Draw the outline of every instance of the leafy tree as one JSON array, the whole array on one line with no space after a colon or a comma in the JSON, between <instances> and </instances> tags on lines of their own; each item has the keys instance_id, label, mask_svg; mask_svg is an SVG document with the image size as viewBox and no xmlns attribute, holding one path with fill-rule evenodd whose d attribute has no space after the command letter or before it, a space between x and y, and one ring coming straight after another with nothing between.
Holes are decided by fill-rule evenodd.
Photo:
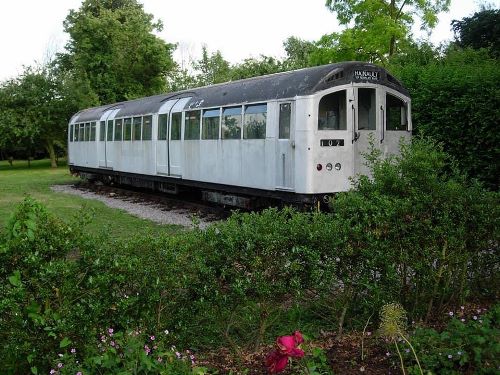
<instances>
[{"instance_id":1,"label":"leafy tree","mask_svg":"<svg viewBox=\"0 0 500 375\"><path fill-rule=\"evenodd\" d=\"M4 136L0 142L0 147L10 145L24 146L26 148L31 148L36 145L44 146L50 157L52 167L57 167L55 149L55 144L65 149L67 124L71 115L78 110L80 105L89 106L96 102L96 98L89 89L89 87L73 79L69 73L61 73L47 65L38 67L29 67L19 76L4 83L0 88L0 131Z\"/></svg>"},{"instance_id":2,"label":"leafy tree","mask_svg":"<svg viewBox=\"0 0 500 375\"><path fill-rule=\"evenodd\" d=\"M203 46L202 51L202 56L200 60L194 62L193 66L195 70L200 71L196 76L197 86L204 86L229 81L230 79L230 63L224 59L220 51L209 54L206 46Z\"/></svg>"},{"instance_id":3,"label":"leafy tree","mask_svg":"<svg viewBox=\"0 0 500 375\"><path fill-rule=\"evenodd\" d=\"M151 14L145 13L142 5L136 0L85 0L78 11L71 10L64 23L64 28L71 38L66 46L67 53L60 56L60 65L68 71L72 71L79 80L89 79L91 89L98 95L100 102L114 102L157 93L165 89L167 75L175 66L171 55L175 45L167 44L152 33L163 29L161 21L154 22Z\"/></svg>"},{"instance_id":4,"label":"leafy tree","mask_svg":"<svg viewBox=\"0 0 500 375\"><path fill-rule=\"evenodd\" d=\"M500 9L484 9L481 11L476 13L470 17L466 17L461 20L453 20L451 25L455 34L456 44L463 48L470 47L474 49L489 48L495 57L500 57Z\"/></svg>"},{"instance_id":5,"label":"leafy tree","mask_svg":"<svg viewBox=\"0 0 500 375\"><path fill-rule=\"evenodd\" d=\"M242 63L237 64L232 67L231 75L231 79L234 80L247 78L270 74L284 71L285 69L282 62L272 57L262 55L258 58L249 58L245 59Z\"/></svg>"},{"instance_id":6,"label":"leafy tree","mask_svg":"<svg viewBox=\"0 0 500 375\"><path fill-rule=\"evenodd\" d=\"M354 54L358 49L362 49L362 56L371 56L370 60L377 60L385 62L385 55L390 57L396 53L399 45L407 39L411 27L414 22L414 15L418 16L422 22L422 29L430 30L435 26L438 20L437 16L439 12L448 10L450 0L326 0L326 7L336 14L341 25L352 26L339 34L332 34L332 40L337 42L344 49L351 50Z\"/></svg>"},{"instance_id":7,"label":"leafy tree","mask_svg":"<svg viewBox=\"0 0 500 375\"><path fill-rule=\"evenodd\" d=\"M284 62L284 64L287 70L299 69L311 66L310 57L312 53L316 50L316 46L314 42L303 40L297 37L293 36L286 39L283 43L284 48L286 52L287 56Z\"/></svg>"}]
</instances>

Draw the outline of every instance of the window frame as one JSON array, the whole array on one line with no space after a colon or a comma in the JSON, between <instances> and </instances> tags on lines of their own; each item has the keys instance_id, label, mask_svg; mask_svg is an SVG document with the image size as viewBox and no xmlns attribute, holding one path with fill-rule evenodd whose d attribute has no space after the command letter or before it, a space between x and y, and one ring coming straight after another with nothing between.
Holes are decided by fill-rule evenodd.
<instances>
[{"instance_id":1,"label":"window frame","mask_svg":"<svg viewBox=\"0 0 500 375\"><path fill-rule=\"evenodd\" d=\"M240 106L233 106L221 107L221 135L220 135L222 140L240 140L242 139L243 131L243 105L238 105ZM237 109L238 107L240 110L239 114L240 118L239 126L237 126L239 137L225 137L224 127L226 126L225 123L225 118L228 117L238 116L238 114L234 114L224 115L224 112L227 110Z\"/></svg>"},{"instance_id":2,"label":"window frame","mask_svg":"<svg viewBox=\"0 0 500 375\"><path fill-rule=\"evenodd\" d=\"M123 122L124 124L123 118L116 118L118 119L114 119L114 141L123 141ZM119 129L119 134L118 134L117 130ZM117 135L119 135L120 136L118 138Z\"/></svg>"},{"instance_id":3,"label":"window frame","mask_svg":"<svg viewBox=\"0 0 500 375\"><path fill-rule=\"evenodd\" d=\"M335 90L327 93L322 96L319 100L317 106L317 119L316 130L321 132L326 131L348 131L349 126L348 125L347 116L348 108L347 110L348 97L347 92L348 88L338 88ZM342 125L344 125L343 128L340 127L342 118L342 113L340 109L342 103L339 103L338 119L339 129L331 128L320 128L320 111L321 103L326 97L341 93L345 93L343 97L344 101L343 105L344 107L343 121ZM328 122L328 116L326 116L326 125Z\"/></svg>"},{"instance_id":4,"label":"window frame","mask_svg":"<svg viewBox=\"0 0 500 375\"><path fill-rule=\"evenodd\" d=\"M201 140L216 140L220 139L221 117L221 109L220 107L218 108L210 108L204 109L202 110L201 119ZM208 137L204 136L205 134L205 126L206 124L205 119L212 119L214 118L218 118L217 125L217 129L216 134L212 134L212 137ZM206 111L207 112L216 112L217 110L218 115L216 116L205 116Z\"/></svg>"},{"instance_id":5,"label":"window frame","mask_svg":"<svg viewBox=\"0 0 500 375\"><path fill-rule=\"evenodd\" d=\"M169 134L168 136L170 141L181 141L183 136L182 126L183 122L183 112L172 112L169 117ZM178 134L176 134L176 138L173 137L174 121L174 115L179 118L179 122L175 124L176 132L178 131Z\"/></svg>"},{"instance_id":6,"label":"window frame","mask_svg":"<svg viewBox=\"0 0 500 375\"><path fill-rule=\"evenodd\" d=\"M378 91L376 87L366 86L357 87L357 111L356 118L357 122L356 126L356 130L363 131L377 131L377 123L378 119L377 114L377 104L378 98L377 91ZM360 121L361 117L360 112L360 102L361 104L360 95L360 90L373 90L374 94L373 101L373 108L370 108L371 113L372 112L375 128L360 128Z\"/></svg>"},{"instance_id":7,"label":"window frame","mask_svg":"<svg viewBox=\"0 0 500 375\"><path fill-rule=\"evenodd\" d=\"M267 133L267 125L268 103L266 102L264 103L256 103L248 104L244 105L243 110L243 139L249 140L253 140L266 139ZM258 115L262 115L260 114L264 114L264 120L265 118L263 137L248 137L249 130L248 129L249 124L247 122L247 116ZM248 109L254 107L265 107L265 112L249 112ZM259 132L256 129L255 132Z\"/></svg>"},{"instance_id":8,"label":"window frame","mask_svg":"<svg viewBox=\"0 0 500 375\"><path fill-rule=\"evenodd\" d=\"M200 140L201 136L201 110L192 110L188 111L184 111L184 140ZM188 114L190 114L191 113L196 113L198 114L198 118L197 125L196 124L196 122L190 123L188 124ZM192 130L191 127L193 126L197 126L196 132ZM197 134L197 138L193 138L193 137L195 133L198 133ZM189 138L185 136L189 135L189 137ZM188 126L189 124L189 129L188 131Z\"/></svg>"},{"instance_id":9,"label":"window frame","mask_svg":"<svg viewBox=\"0 0 500 375\"><path fill-rule=\"evenodd\" d=\"M388 91L385 91L385 105L384 131L399 131L397 132L405 131L409 131L409 117L408 102L402 98ZM399 124L401 125L405 125L405 128L401 129L395 129L391 128L391 129L388 128L389 122L389 116L390 116L389 112L388 99L389 95L390 96L399 101L404 105L399 107L404 109L405 124ZM400 110L400 119L401 121L402 115Z\"/></svg>"},{"instance_id":10,"label":"window frame","mask_svg":"<svg viewBox=\"0 0 500 375\"><path fill-rule=\"evenodd\" d=\"M292 101L285 101L281 102L278 102L278 140L290 140L292 135L292 120L293 110ZM288 133L288 137L284 138L281 135L281 106L283 105L289 105L289 114Z\"/></svg>"}]
</instances>

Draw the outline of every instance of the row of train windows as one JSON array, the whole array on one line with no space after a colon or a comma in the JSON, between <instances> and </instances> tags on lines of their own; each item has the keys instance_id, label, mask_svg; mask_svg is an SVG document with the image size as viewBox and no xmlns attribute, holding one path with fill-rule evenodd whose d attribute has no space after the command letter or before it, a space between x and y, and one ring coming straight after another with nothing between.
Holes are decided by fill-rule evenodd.
<instances>
[{"instance_id":1,"label":"row of train windows","mask_svg":"<svg viewBox=\"0 0 500 375\"><path fill-rule=\"evenodd\" d=\"M100 141L114 141L147 140L152 140L152 115L146 116L129 118L112 120L104 121L100 121L99 138ZM69 137L70 141L96 141L96 122L90 122L88 123L80 123L70 126L70 133Z\"/></svg>"},{"instance_id":2,"label":"row of train windows","mask_svg":"<svg viewBox=\"0 0 500 375\"><path fill-rule=\"evenodd\" d=\"M202 110L186 111L184 123L184 140L202 140L219 139L247 139L265 139L266 135L267 109L267 104L256 104L243 106ZM152 140L152 116L137 117L104 121L100 122L99 141L117 141ZM70 141L96 141L96 122L74 124L70 126ZM290 130L290 103L280 105L280 138L288 138ZM170 140L181 140L181 133L182 113L172 113L170 124ZM158 140L166 140L168 136L168 127L169 123L168 114L160 114L158 125ZM284 122L281 118L285 115L288 120Z\"/></svg>"},{"instance_id":3,"label":"row of train windows","mask_svg":"<svg viewBox=\"0 0 500 375\"><path fill-rule=\"evenodd\" d=\"M257 104L253 105L211 109L190 111L185 112L184 140L201 140L228 139L241 139L243 134L243 139L265 139L266 135L267 109L267 104ZM182 113L173 113L171 117L170 131L170 140L181 140L181 129ZM158 132L158 140L166 140L168 136L168 114L163 114L159 116Z\"/></svg>"},{"instance_id":4,"label":"row of train windows","mask_svg":"<svg viewBox=\"0 0 500 375\"><path fill-rule=\"evenodd\" d=\"M320 100L318 122L318 130L347 130L346 107L346 91L343 90L326 95ZM358 130L376 130L376 93L375 89L367 88L358 88ZM407 106L404 101L392 95L387 93L385 109L381 108L381 114L384 118L386 130L408 130L408 125Z\"/></svg>"}]
</instances>

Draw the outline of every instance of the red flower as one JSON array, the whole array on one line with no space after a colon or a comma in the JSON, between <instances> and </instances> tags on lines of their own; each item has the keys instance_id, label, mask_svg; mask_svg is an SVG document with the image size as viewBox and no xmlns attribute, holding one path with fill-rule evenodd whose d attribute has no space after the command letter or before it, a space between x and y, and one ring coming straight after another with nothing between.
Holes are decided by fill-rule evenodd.
<instances>
[{"instance_id":1,"label":"red flower","mask_svg":"<svg viewBox=\"0 0 500 375\"><path fill-rule=\"evenodd\" d=\"M284 370L286 367L288 363L288 356L283 354L278 350L274 350L267 356L266 361L266 365L268 369L269 373L273 374L274 373L278 373Z\"/></svg>"},{"instance_id":2,"label":"red flower","mask_svg":"<svg viewBox=\"0 0 500 375\"><path fill-rule=\"evenodd\" d=\"M287 336L282 336L277 338L277 343L278 349L274 350L267 356L266 361L266 365L270 373L277 373L283 371L286 367L288 363L288 358L293 357L302 358L304 355L304 351L297 347L304 341L302 335L299 331L295 331L293 335Z\"/></svg>"}]
</instances>

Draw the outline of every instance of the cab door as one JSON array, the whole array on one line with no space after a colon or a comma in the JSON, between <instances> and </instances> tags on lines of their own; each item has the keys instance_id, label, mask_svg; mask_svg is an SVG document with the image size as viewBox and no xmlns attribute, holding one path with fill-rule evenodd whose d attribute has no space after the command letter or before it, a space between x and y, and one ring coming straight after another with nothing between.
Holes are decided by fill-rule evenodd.
<instances>
[{"instance_id":1,"label":"cab door","mask_svg":"<svg viewBox=\"0 0 500 375\"><path fill-rule=\"evenodd\" d=\"M294 151L295 147L294 132L294 120L295 118L294 103L290 101L291 102L283 102L279 103L278 130L277 145L276 172L276 189L292 191L294 190Z\"/></svg>"},{"instance_id":2,"label":"cab door","mask_svg":"<svg viewBox=\"0 0 500 375\"><path fill-rule=\"evenodd\" d=\"M381 93L381 99L382 105L380 106L381 116L383 123L380 135L380 144L381 150L384 156L391 154L395 154L399 153L399 145L402 140L408 142L411 137L411 130L410 99L396 92L388 90Z\"/></svg>"},{"instance_id":3,"label":"cab door","mask_svg":"<svg viewBox=\"0 0 500 375\"><path fill-rule=\"evenodd\" d=\"M354 87L354 99L353 104L356 110L355 123L354 162L354 174L360 174L367 175L369 172L366 162L365 155L369 152L372 147L376 149L380 149L380 141L379 137L381 122L378 109L380 105L379 93L375 86Z\"/></svg>"}]
</instances>

